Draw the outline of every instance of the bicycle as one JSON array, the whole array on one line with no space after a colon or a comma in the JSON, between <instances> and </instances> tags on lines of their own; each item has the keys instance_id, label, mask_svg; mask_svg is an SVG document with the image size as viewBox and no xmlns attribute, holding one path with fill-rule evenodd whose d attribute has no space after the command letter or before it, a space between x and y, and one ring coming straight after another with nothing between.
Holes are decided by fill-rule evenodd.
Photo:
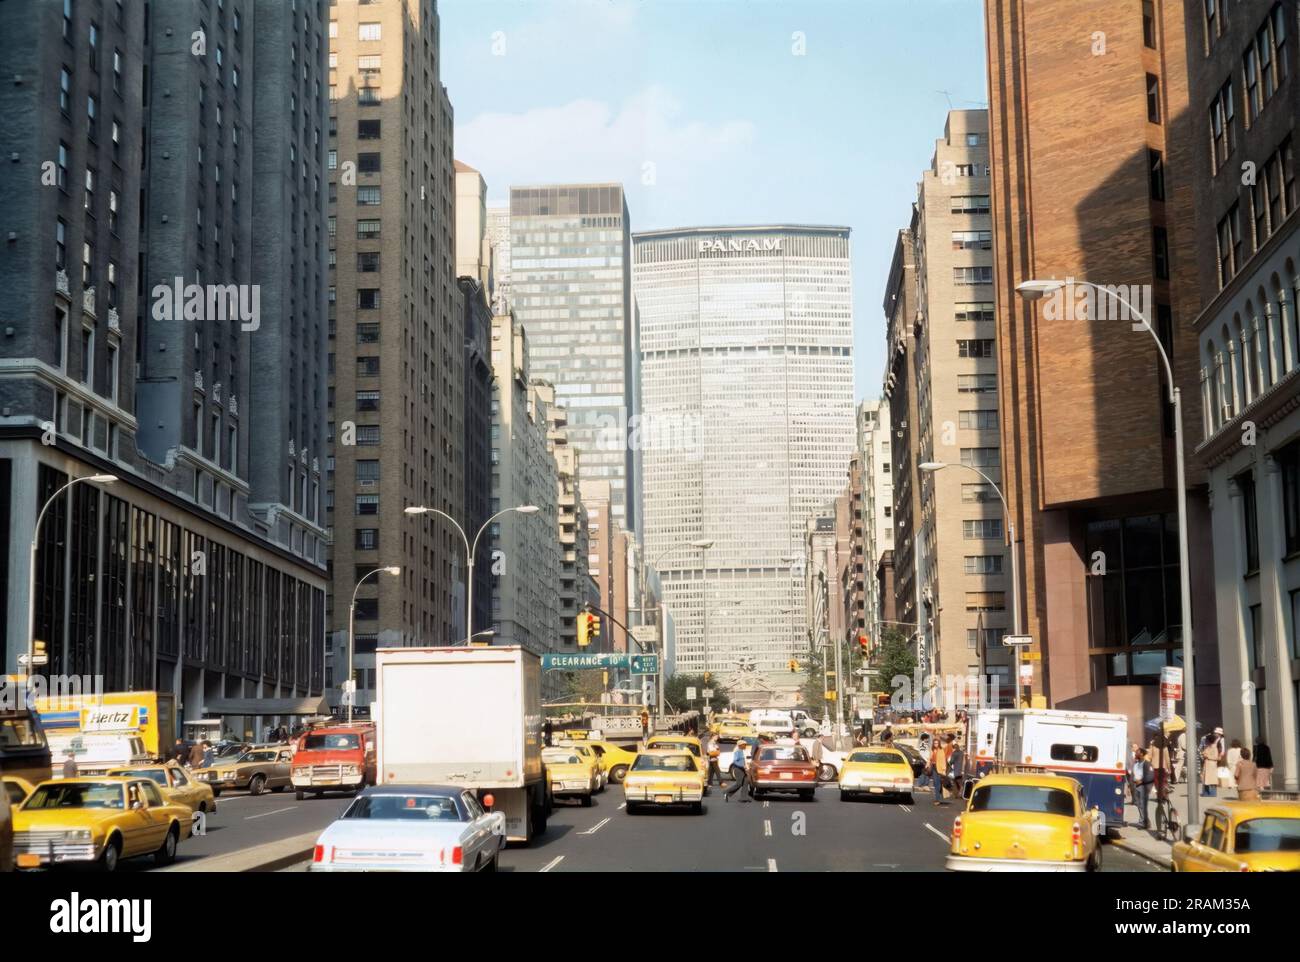
<instances>
[{"instance_id":1,"label":"bicycle","mask_svg":"<svg viewBox=\"0 0 1300 962\"><path fill-rule=\"evenodd\" d=\"M1169 797L1165 796L1157 800L1154 816L1154 823L1157 836L1172 842L1179 840L1180 828L1180 822L1177 810Z\"/></svg>"}]
</instances>

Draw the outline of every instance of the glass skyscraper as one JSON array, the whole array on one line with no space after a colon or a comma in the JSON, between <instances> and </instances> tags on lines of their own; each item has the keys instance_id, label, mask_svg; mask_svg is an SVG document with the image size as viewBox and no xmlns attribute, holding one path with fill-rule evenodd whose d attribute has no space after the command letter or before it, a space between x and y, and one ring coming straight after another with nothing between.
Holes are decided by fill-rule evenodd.
<instances>
[{"instance_id":1,"label":"glass skyscraper","mask_svg":"<svg viewBox=\"0 0 1300 962\"><path fill-rule=\"evenodd\" d=\"M554 383L557 403L568 409L569 440L581 453L583 479L610 482L611 509L625 530L637 530L637 492L635 462L628 440L629 424L635 424L637 369L634 322L631 308L628 215L623 189L617 184L512 187L510 199L509 302L527 333L531 374Z\"/></svg>"},{"instance_id":2,"label":"glass skyscraper","mask_svg":"<svg viewBox=\"0 0 1300 962\"><path fill-rule=\"evenodd\" d=\"M842 492L855 440L849 228L784 225L779 226L692 228L634 234L633 286L639 326L643 415L636 438L644 469L644 534L647 559L658 559L665 603L677 621L676 668L682 672L733 671L746 664L762 672L784 671L791 652L806 652L802 562L806 520ZM691 541L713 541L707 551L689 546Z\"/></svg>"}]
</instances>

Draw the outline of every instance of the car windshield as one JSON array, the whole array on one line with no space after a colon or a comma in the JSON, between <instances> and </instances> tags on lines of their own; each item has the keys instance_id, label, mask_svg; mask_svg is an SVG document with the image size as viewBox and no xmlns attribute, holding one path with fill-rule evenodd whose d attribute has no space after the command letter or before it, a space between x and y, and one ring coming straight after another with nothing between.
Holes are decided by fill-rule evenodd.
<instances>
[{"instance_id":1,"label":"car windshield","mask_svg":"<svg viewBox=\"0 0 1300 962\"><path fill-rule=\"evenodd\" d=\"M308 751L319 750L354 750L360 747L360 735L348 733L346 734L315 734L306 736L303 743L303 749Z\"/></svg>"},{"instance_id":2,"label":"car windshield","mask_svg":"<svg viewBox=\"0 0 1300 962\"><path fill-rule=\"evenodd\" d=\"M357 798L341 818L348 819L383 820L416 820L467 821L454 797L447 795L422 795L376 794Z\"/></svg>"},{"instance_id":3,"label":"car windshield","mask_svg":"<svg viewBox=\"0 0 1300 962\"><path fill-rule=\"evenodd\" d=\"M970 807L971 812L986 811L1010 811L1071 816L1075 814L1073 797L1070 792L1061 789L1029 785L994 785L975 788Z\"/></svg>"},{"instance_id":4,"label":"car windshield","mask_svg":"<svg viewBox=\"0 0 1300 962\"><path fill-rule=\"evenodd\" d=\"M165 770L161 769L134 769L132 770L114 770L112 774L117 777L147 778L159 785L167 786L167 778Z\"/></svg>"},{"instance_id":5,"label":"car windshield","mask_svg":"<svg viewBox=\"0 0 1300 962\"><path fill-rule=\"evenodd\" d=\"M688 755L668 755L658 756L641 754L632 765L632 771L690 772L696 770L692 758Z\"/></svg>"},{"instance_id":6,"label":"car windshield","mask_svg":"<svg viewBox=\"0 0 1300 962\"><path fill-rule=\"evenodd\" d=\"M1256 818L1239 823L1236 830L1235 848L1236 854L1243 854L1273 852L1300 852L1300 819L1292 818Z\"/></svg>"},{"instance_id":7,"label":"car windshield","mask_svg":"<svg viewBox=\"0 0 1300 962\"><path fill-rule=\"evenodd\" d=\"M277 752L273 750L267 751L254 751L246 752L240 756L236 761L237 763L256 762L268 762L275 761L277 756Z\"/></svg>"},{"instance_id":8,"label":"car windshield","mask_svg":"<svg viewBox=\"0 0 1300 962\"><path fill-rule=\"evenodd\" d=\"M759 761L793 761L804 762L808 761L808 754L802 747L792 746L765 747L759 751Z\"/></svg>"},{"instance_id":9,"label":"car windshield","mask_svg":"<svg viewBox=\"0 0 1300 962\"><path fill-rule=\"evenodd\" d=\"M849 758L850 762L858 763L877 764L906 765L907 761L904 756L891 752L867 751L854 751Z\"/></svg>"},{"instance_id":10,"label":"car windshield","mask_svg":"<svg viewBox=\"0 0 1300 962\"><path fill-rule=\"evenodd\" d=\"M542 756L544 762L548 764L581 764L581 758L576 754L568 752L544 752Z\"/></svg>"},{"instance_id":11,"label":"car windshield","mask_svg":"<svg viewBox=\"0 0 1300 962\"><path fill-rule=\"evenodd\" d=\"M110 783L60 781L56 783L38 786L24 804L24 810L78 809L124 809L122 785Z\"/></svg>"}]
</instances>

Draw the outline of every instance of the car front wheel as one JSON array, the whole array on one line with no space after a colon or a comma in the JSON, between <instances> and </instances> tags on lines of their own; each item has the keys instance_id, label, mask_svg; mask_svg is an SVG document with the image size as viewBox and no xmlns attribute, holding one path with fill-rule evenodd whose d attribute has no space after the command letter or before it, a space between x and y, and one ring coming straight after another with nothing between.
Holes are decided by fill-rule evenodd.
<instances>
[{"instance_id":1,"label":"car front wheel","mask_svg":"<svg viewBox=\"0 0 1300 962\"><path fill-rule=\"evenodd\" d=\"M98 864L99 869L104 872L109 873L115 872L117 868L120 855L120 842L116 837L107 842Z\"/></svg>"}]
</instances>

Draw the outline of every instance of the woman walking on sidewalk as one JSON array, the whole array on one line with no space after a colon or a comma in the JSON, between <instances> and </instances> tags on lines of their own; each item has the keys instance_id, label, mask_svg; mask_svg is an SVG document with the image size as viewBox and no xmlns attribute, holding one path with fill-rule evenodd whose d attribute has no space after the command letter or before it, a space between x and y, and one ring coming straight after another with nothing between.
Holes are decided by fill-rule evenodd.
<instances>
[{"instance_id":1,"label":"woman walking on sidewalk","mask_svg":"<svg viewBox=\"0 0 1300 962\"><path fill-rule=\"evenodd\" d=\"M1257 789L1257 764L1251 760L1251 751L1243 747L1240 751L1240 758L1235 766L1234 777L1238 793L1238 799L1244 801L1259 800L1259 793Z\"/></svg>"}]
</instances>

